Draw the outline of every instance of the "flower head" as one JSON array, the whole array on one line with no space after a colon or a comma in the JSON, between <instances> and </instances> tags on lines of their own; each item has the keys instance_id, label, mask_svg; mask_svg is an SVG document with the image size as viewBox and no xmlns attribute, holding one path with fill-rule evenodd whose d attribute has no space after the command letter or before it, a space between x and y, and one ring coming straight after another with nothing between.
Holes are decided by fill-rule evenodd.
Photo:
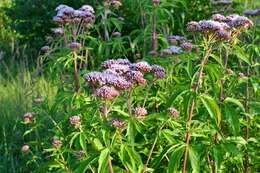
<instances>
[{"instance_id":1,"label":"flower head","mask_svg":"<svg viewBox=\"0 0 260 173\"><path fill-rule=\"evenodd\" d=\"M25 123L29 123L32 122L34 113L30 112L28 112L23 115L23 119Z\"/></svg>"},{"instance_id":2,"label":"flower head","mask_svg":"<svg viewBox=\"0 0 260 173\"><path fill-rule=\"evenodd\" d=\"M143 107L136 107L134 113L137 118L143 118L146 114L147 116L147 110Z\"/></svg>"},{"instance_id":3,"label":"flower head","mask_svg":"<svg viewBox=\"0 0 260 173\"><path fill-rule=\"evenodd\" d=\"M80 49L82 47L81 43L76 42L72 42L69 44L69 48L75 51L76 50Z\"/></svg>"},{"instance_id":4,"label":"flower head","mask_svg":"<svg viewBox=\"0 0 260 173\"><path fill-rule=\"evenodd\" d=\"M125 75L127 79L138 84L142 85L146 84L146 80L145 80L143 75L140 71L136 71L133 70L129 71L125 74Z\"/></svg>"},{"instance_id":5,"label":"flower head","mask_svg":"<svg viewBox=\"0 0 260 173\"><path fill-rule=\"evenodd\" d=\"M30 148L29 145L23 145L21 149L21 152L25 153L29 152Z\"/></svg>"},{"instance_id":6,"label":"flower head","mask_svg":"<svg viewBox=\"0 0 260 173\"><path fill-rule=\"evenodd\" d=\"M188 52L190 52L191 51L193 47L192 43L188 42L183 42L180 46L182 49Z\"/></svg>"},{"instance_id":7,"label":"flower head","mask_svg":"<svg viewBox=\"0 0 260 173\"><path fill-rule=\"evenodd\" d=\"M119 92L113 87L106 86L102 86L102 87L97 89L95 93L96 96L99 97L100 97L106 100L110 100L114 98L115 97L119 96Z\"/></svg>"},{"instance_id":8,"label":"flower head","mask_svg":"<svg viewBox=\"0 0 260 173\"><path fill-rule=\"evenodd\" d=\"M76 115L69 118L69 120L70 124L76 126L74 127L79 127L81 123L81 119L80 116Z\"/></svg>"},{"instance_id":9,"label":"flower head","mask_svg":"<svg viewBox=\"0 0 260 173\"><path fill-rule=\"evenodd\" d=\"M190 32L197 32L201 31L202 28L201 27L198 22L192 21L188 23L187 26L187 31Z\"/></svg>"},{"instance_id":10,"label":"flower head","mask_svg":"<svg viewBox=\"0 0 260 173\"><path fill-rule=\"evenodd\" d=\"M55 145L53 146L57 148L60 147L62 145L62 141L60 140L55 136L52 138L52 145Z\"/></svg>"},{"instance_id":11,"label":"flower head","mask_svg":"<svg viewBox=\"0 0 260 173\"><path fill-rule=\"evenodd\" d=\"M110 120L109 119L108 123L113 126L120 129L124 128L126 124L123 120L116 118L114 118Z\"/></svg>"},{"instance_id":12,"label":"flower head","mask_svg":"<svg viewBox=\"0 0 260 173\"><path fill-rule=\"evenodd\" d=\"M165 77L165 69L162 67L158 65L152 65L152 70L151 70L153 74L156 79L160 79Z\"/></svg>"},{"instance_id":13,"label":"flower head","mask_svg":"<svg viewBox=\"0 0 260 173\"><path fill-rule=\"evenodd\" d=\"M131 67L132 69L144 72L150 72L151 71L151 67L148 63L144 61L140 61L140 62L135 63L131 65Z\"/></svg>"},{"instance_id":14,"label":"flower head","mask_svg":"<svg viewBox=\"0 0 260 173\"><path fill-rule=\"evenodd\" d=\"M169 113L172 117L177 118L179 117L179 113L177 109L173 107L169 107L171 108L168 108L168 111Z\"/></svg>"},{"instance_id":15,"label":"flower head","mask_svg":"<svg viewBox=\"0 0 260 173\"><path fill-rule=\"evenodd\" d=\"M250 16L256 16L260 15L260 9L248 9L244 11L244 14Z\"/></svg>"}]
</instances>

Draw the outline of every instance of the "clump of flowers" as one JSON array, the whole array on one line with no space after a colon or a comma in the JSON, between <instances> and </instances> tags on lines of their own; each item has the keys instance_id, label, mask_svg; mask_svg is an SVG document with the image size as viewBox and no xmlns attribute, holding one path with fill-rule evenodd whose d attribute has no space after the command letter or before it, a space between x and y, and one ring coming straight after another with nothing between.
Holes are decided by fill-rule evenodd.
<instances>
[{"instance_id":1,"label":"clump of flowers","mask_svg":"<svg viewBox=\"0 0 260 173\"><path fill-rule=\"evenodd\" d=\"M80 127L81 121L81 120L80 116L76 115L69 118L69 120L70 124L75 126L76 128Z\"/></svg>"},{"instance_id":2,"label":"clump of flowers","mask_svg":"<svg viewBox=\"0 0 260 173\"><path fill-rule=\"evenodd\" d=\"M98 72L96 71L86 74L84 78L89 85L92 86L95 91L95 96L110 100L119 95L119 90L131 89L136 86L145 85L147 80L143 77L145 73L152 73L156 79L160 79L165 77L165 69L158 65L151 65L144 61L135 63L131 63L128 59L118 59L116 60L112 59L106 61L101 64L104 70L103 72Z\"/></svg>"},{"instance_id":3,"label":"clump of flowers","mask_svg":"<svg viewBox=\"0 0 260 173\"><path fill-rule=\"evenodd\" d=\"M213 0L211 1L212 5L231 5L233 3L232 0Z\"/></svg>"},{"instance_id":4,"label":"clump of flowers","mask_svg":"<svg viewBox=\"0 0 260 173\"><path fill-rule=\"evenodd\" d=\"M22 154L23 153L25 153L29 152L30 148L29 145L23 145L21 149Z\"/></svg>"},{"instance_id":5,"label":"clump of flowers","mask_svg":"<svg viewBox=\"0 0 260 173\"><path fill-rule=\"evenodd\" d=\"M163 49L161 51L161 56L166 56L180 54L184 52L190 52L192 50L193 46L191 42L184 37L183 36L175 35L171 35L173 36L168 36L168 41L171 46L169 48Z\"/></svg>"},{"instance_id":6,"label":"clump of flowers","mask_svg":"<svg viewBox=\"0 0 260 173\"><path fill-rule=\"evenodd\" d=\"M235 14L227 16L224 16L220 14L214 14L211 20L202 20L198 22L193 21L188 23L187 26L187 31L192 32L197 32L202 33L206 36L213 36L214 39L219 40L230 40L233 35L234 37L234 34L239 34L240 31L243 30L247 29L253 26L253 22L249 19L246 17Z\"/></svg>"},{"instance_id":7,"label":"clump of flowers","mask_svg":"<svg viewBox=\"0 0 260 173\"><path fill-rule=\"evenodd\" d=\"M23 117L24 123L31 123L32 122L34 113L30 112L28 112L24 114Z\"/></svg>"},{"instance_id":8,"label":"clump of flowers","mask_svg":"<svg viewBox=\"0 0 260 173\"><path fill-rule=\"evenodd\" d=\"M108 124L109 124L117 128L122 129L125 127L126 123L122 120L117 118L114 118L110 120L109 119Z\"/></svg>"},{"instance_id":9,"label":"clump of flowers","mask_svg":"<svg viewBox=\"0 0 260 173\"><path fill-rule=\"evenodd\" d=\"M157 6L158 5L160 4L160 0L152 0L153 5Z\"/></svg>"},{"instance_id":10,"label":"clump of flowers","mask_svg":"<svg viewBox=\"0 0 260 173\"><path fill-rule=\"evenodd\" d=\"M138 118L143 119L147 114L147 110L143 107L136 107L134 111L135 116Z\"/></svg>"},{"instance_id":11,"label":"clump of flowers","mask_svg":"<svg viewBox=\"0 0 260 173\"><path fill-rule=\"evenodd\" d=\"M177 109L173 107L169 107L171 108L168 108L168 111L170 115L174 118L178 118L179 117L179 113Z\"/></svg>"},{"instance_id":12,"label":"clump of flowers","mask_svg":"<svg viewBox=\"0 0 260 173\"><path fill-rule=\"evenodd\" d=\"M57 148L61 146L62 145L62 141L55 136L52 138L52 145Z\"/></svg>"},{"instance_id":13,"label":"clump of flowers","mask_svg":"<svg viewBox=\"0 0 260 173\"><path fill-rule=\"evenodd\" d=\"M259 16L260 14L260 9L248 9L244 11L244 14L248 16Z\"/></svg>"}]
</instances>

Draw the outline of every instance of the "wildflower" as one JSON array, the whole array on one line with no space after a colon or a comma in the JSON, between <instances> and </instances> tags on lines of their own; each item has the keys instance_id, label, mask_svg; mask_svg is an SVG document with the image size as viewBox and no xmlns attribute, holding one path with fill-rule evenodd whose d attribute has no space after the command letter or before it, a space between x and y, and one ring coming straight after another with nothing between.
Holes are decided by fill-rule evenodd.
<instances>
[{"instance_id":1,"label":"wildflower","mask_svg":"<svg viewBox=\"0 0 260 173\"><path fill-rule=\"evenodd\" d=\"M253 26L253 22L249 19L247 17L236 15L232 15L234 16L228 16L231 18L230 22L227 23L232 27L240 29L247 29Z\"/></svg>"},{"instance_id":2,"label":"wildflower","mask_svg":"<svg viewBox=\"0 0 260 173\"><path fill-rule=\"evenodd\" d=\"M147 116L147 110L143 107L136 107L134 113L137 118L143 118L146 114Z\"/></svg>"},{"instance_id":3,"label":"wildflower","mask_svg":"<svg viewBox=\"0 0 260 173\"><path fill-rule=\"evenodd\" d=\"M160 0L152 0L153 4L155 5L159 5L160 4Z\"/></svg>"},{"instance_id":4,"label":"wildflower","mask_svg":"<svg viewBox=\"0 0 260 173\"><path fill-rule=\"evenodd\" d=\"M48 46L44 46L40 49L41 51L41 52L45 53L49 51L50 49L50 47Z\"/></svg>"},{"instance_id":5,"label":"wildflower","mask_svg":"<svg viewBox=\"0 0 260 173\"><path fill-rule=\"evenodd\" d=\"M182 51L181 47L172 45L172 46L169 47L169 49L171 52L171 54L181 54L182 52Z\"/></svg>"},{"instance_id":6,"label":"wildflower","mask_svg":"<svg viewBox=\"0 0 260 173\"><path fill-rule=\"evenodd\" d=\"M193 47L192 43L188 42L183 42L180 46L182 49L188 52L190 52L191 51Z\"/></svg>"},{"instance_id":7,"label":"wildflower","mask_svg":"<svg viewBox=\"0 0 260 173\"><path fill-rule=\"evenodd\" d=\"M117 37L121 37L121 33L119 32L114 32L113 31L112 36Z\"/></svg>"},{"instance_id":8,"label":"wildflower","mask_svg":"<svg viewBox=\"0 0 260 173\"><path fill-rule=\"evenodd\" d=\"M166 49L162 49L161 52L161 56L167 56L172 55L172 53L171 49L167 48Z\"/></svg>"},{"instance_id":9,"label":"wildflower","mask_svg":"<svg viewBox=\"0 0 260 173\"><path fill-rule=\"evenodd\" d=\"M39 98L35 98L33 101L35 102L33 103L40 104L44 102L44 98L42 97L37 97Z\"/></svg>"},{"instance_id":10,"label":"wildflower","mask_svg":"<svg viewBox=\"0 0 260 173\"><path fill-rule=\"evenodd\" d=\"M244 11L244 14L250 16L256 16L260 15L260 9L248 9Z\"/></svg>"},{"instance_id":11,"label":"wildflower","mask_svg":"<svg viewBox=\"0 0 260 173\"><path fill-rule=\"evenodd\" d=\"M28 112L24 114L23 119L25 123L29 123L32 122L33 118L33 114L35 113L29 112Z\"/></svg>"},{"instance_id":12,"label":"wildflower","mask_svg":"<svg viewBox=\"0 0 260 173\"><path fill-rule=\"evenodd\" d=\"M171 108L168 108L168 111L169 113L172 117L177 118L179 117L179 113L177 109L173 107L169 107Z\"/></svg>"},{"instance_id":13,"label":"wildflower","mask_svg":"<svg viewBox=\"0 0 260 173\"><path fill-rule=\"evenodd\" d=\"M148 63L144 61L142 61L132 64L132 66L131 67L135 70L146 72L150 72L151 71L151 67Z\"/></svg>"},{"instance_id":14,"label":"wildflower","mask_svg":"<svg viewBox=\"0 0 260 173\"><path fill-rule=\"evenodd\" d=\"M25 153L29 152L30 148L29 145L23 145L21 149L21 152Z\"/></svg>"},{"instance_id":15,"label":"wildflower","mask_svg":"<svg viewBox=\"0 0 260 173\"><path fill-rule=\"evenodd\" d=\"M85 75L84 77L87 82L91 85L93 86L104 85L105 83L105 81L101 79L104 77L102 77L102 73L100 72L93 71L95 72L91 72Z\"/></svg>"},{"instance_id":16,"label":"wildflower","mask_svg":"<svg viewBox=\"0 0 260 173\"><path fill-rule=\"evenodd\" d=\"M122 3L118 0L112 0L110 3L111 6L117 9L121 6L122 6Z\"/></svg>"},{"instance_id":17,"label":"wildflower","mask_svg":"<svg viewBox=\"0 0 260 173\"><path fill-rule=\"evenodd\" d=\"M111 65L110 65L109 69L116 72L117 73L121 75L125 73L130 70L130 67L127 65L117 64L113 64Z\"/></svg>"},{"instance_id":18,"label":"wildflower","mask_svg":"<svg viewBox=\"0 0 260 173\"><path fill-rule=\"evenodd\" d=\"M104 98L102 99L110 100L114 98L115 97L119 96L119 92L113 87L106 86L102 86L102 87L97 89L95 93L96 96L99 97Z\"/></svg>"},{"instance_id":19,"label":"wildflower","mask_svg":"<svg viewBox=\"0 0 260 173\"><path fill-rule=\"evenodd\" d=\"M119 59L115 60L113 59L109 59L111 60L106 60L106 61L102 63L102 67L106 69L110 68L111 66L115 64L126 65L130 65L130 61L127 59Z\"/></svg>"},{"instance_id":20,"label":"wildflower","mask_svg":"<svg viewBox=\"0 0 260 173\"><path fill-rule=\"evenodd\" d=\"M157 56L158 54L158 52L153 50L149 52L149 55L153 56Z\"/></svg>"},{"instance_id":21,"label":"wildflower","mask_svg":"<svg viewBox=\"0 0 260 173\"><path fill-rule=\"evenodd\" d=\"M152 65L152 70L151 70L155 78L160 79L165 77L165 69L162 67L158 65Z\"/></svg>"},{"instance_id":22,"label":"wildflower","mask_svg":"<svg viewBox=\"0 0 260 173\"><path fill-rule=\"evenodd\" d=\"M69 44L69 48L75 51L76 50L81 48L82 47L81 43L76 42L72 42Z\"/></svg>"},{"instance_id":23,"label":"wildflower","mask_svg":"<svg viewBox=\"0 0 260 173\"><path fill-rule=\"evenodd\" d=\"M201 31L201 27L198 22L192 21L188 23L187 26L187 31L190 32L197 32Z\"/></svg>"},{"instance_id":24,"label":"wildflower","mask_svg":"<svg viewBox=\"0 0 260 173\"><path fill-rule=\"evenodd\" d=\"M79 10L92 13L93 15L95 12L92 6L88 5L83 5Z\"/></svg>"},{"instance_id":25,"label":"wildflower","mask_svg":"<svg viewBox=\"0 0 260 173\"><path fill-rule=\"evenodd\" d=\"M230 0L213 0L210 2L214 5L228 5L232 4L232 1Z\"/></svg>"},{"instance_id":26,"label":"wildflower","mask_svg":"<svg viewBox=\"0 0 260 173\"><path fill-rule=\"evenodd\" d=\"M146 80L145 80L143 75L140 71L136 71L132 70L134 71L129 71L126 73L126 77L131 81L136 82L138 84L142 85L146 84Z\"/></svg>"},{"instance_id":27,"label":"wildflower","mask_svg":"<svg viewBox=\"0 0 260 173\"><path fill-rule=\"evenodd\" d=\"M240 72L239 75L240 78L245 78L246 77L244 73Z\"/></svg>"},{"instance_id":28,"label":"wildflower","mask_svg":"<svg viewBox=\"0 0 260 173\"><path fill-rule=\"evenodd\" d=\"M226 19L226 17L220 14L214 14L212 17L213 20L215 21L224 22Z\"/></svg>"},{"instance_id":29,"label":"wildflower","mask_svg":"<svg viewBox=\"0 0 260 173\"><path fill-rule=\"evenodd\" d=\"M64 34L64 29L62 28L52 28L51 31L55 34L60 35Z\"/></svg>"},{"instance_id":30,"label":"wildflower","mask_svg":"<svg viewBox=\"0 0 260 173\"><path fill-rule=\"evenodd\" d=\"M70 124L73 125L77 128L79 127L81 123L81 119L80 116L76 115L69 118L69 120Z\"/></svg>"},{"instance_id":31,"label":"wildflower","mask_svg":"<svg viewBox=\"0 0 260 173\"><path fill-rule=\"evenodd\" d=\"M62 17L54 16L53 19L54 22L58 24L64 24L65 22L63 18Z\"/></svg>"},{"instance_id":32,"label":"wildflower","mask_svg":"<svg viewBox=\"0 0 260 173\"><path fill-rule=\"evenodd\" d=\"M220 22L212 20L201 20L203 21L199 21L199 24L203 32L204 31L215 31L224 29L228 29L229 27L226 23L222 22Z\"/></svg>"},{"instance_id":33,"label":"wildflower","mask_svg":"<svg viewBox=\"0 0 260 173\"><path fill-rule=\"evenodd\" d=\"M62 145L62 141L60 140L55 136L52 138L52 145L55 145L53 146L57 148L60 147Z\"/></svg>"},{"instance_id":34,"label":"wildflower","mask_svg":"<svg viewBox=\"0 0 260 173\"><path fill-rule=\"evenodd\" d=\"M125 127L126 123L122 120L117 118L114 118L110 120L109 119L108 124L109 124L117 128L121 129Z\"/></svg>"},{"instance_id":35,"label":"wildflower","mask_svg":"<svg viewBox=\"0 0 260 173\"><path fill-rule=\"evenodd\" d=\"M220 30L215 33L217 39L222 40L230 40L231 36L230 33L224 30Z\"/></svg>"},{"instance_id":36,"label":"wildflower","mask_svg":"<svg viewBox=\"0 0 260 173\"><path fill-rule=\"evenodd\" d=\"M107 108L109 107L103 106L102 105L99 109L100 113L103 115L107 115L110 111L111 110Z\"/></svg>"}]
</instances>

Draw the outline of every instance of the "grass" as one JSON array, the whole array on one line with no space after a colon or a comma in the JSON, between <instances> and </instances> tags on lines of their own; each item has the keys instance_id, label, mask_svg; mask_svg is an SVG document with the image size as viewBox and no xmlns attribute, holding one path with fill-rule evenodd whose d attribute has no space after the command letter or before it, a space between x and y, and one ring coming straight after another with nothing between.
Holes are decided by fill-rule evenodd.
<instances>
[{"instance_id":1,"label":"grass","mask_svg":"<svg viewBox=\"0 0 260 173\"><path fill-rule=\"evenodd\" d=\"M0 154L0 172L6 172L4 173L13 172L19 172L19 166L21 161L19 158L20 148L23 144L23 127L20 123L25 112L30 112L32 107L33 99L40 96L46 98L51 103L54 99L57 91L57 87L48 79L43 76L37 76L35 72L31 73L27 68L21 65L17 74L12 76L9 72L8 77L0 75L0 128ZM6 68L5 70L7 71L11 70Z\"/></svg>"}]
</instances>

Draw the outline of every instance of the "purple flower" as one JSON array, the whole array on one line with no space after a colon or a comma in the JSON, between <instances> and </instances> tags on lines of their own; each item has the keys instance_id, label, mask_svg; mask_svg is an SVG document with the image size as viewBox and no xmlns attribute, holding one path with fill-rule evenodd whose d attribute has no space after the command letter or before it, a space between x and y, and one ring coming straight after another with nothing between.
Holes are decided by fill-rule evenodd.
<instances>
[{"instance_id":1,"label":"purple flower","mask_svg":"<svg viewBox=\"0 0 260 173\"><path fill-rule=\"evenodd\" d=\"M188 52L190 52L191 51L193 47L192 43L188 42L183 42L180 46L182 49Z\"/></svg>"},{"instance_id":2,"label":"purple flower","mask_svg":"<svg viewBox=\"0 0 260 173\"><path fill-rule=\"evenodd\" d=\"M137 118L143 118L146 114L147 116L147 110L143 107L136 107L134 113Z\"/></svg>"},{"instance_id":3,"label":"purple flower","mask_svg":"<svg viewBox=\"0 0 260 173\"><path fill-rule=\"evenodd\" d=\"M215 33L217 39L222 40L230 40L231 38L231 36L230 32L224 30L220 30Z\"/></svg>"},{"instance_id":4,"label":"purple flower","mask_svg":"<svg viewBox=\"0 0 260 173\"><path fill-rule=\"evenodd\" d=\"M102 86L102 87L97 89L95 93L96 96L99 97L100 97L106 100L110 100L114 98L115 97L119 96L119 92L113 87L106 86Z\"/></svg>"},{"instance_id":5,"label":"purple flower","mask_svg":"<svg viewBox=\"0 0 260 173\"><path fill-rule=\"evenodd\" d=\"M60 35L64 34L64 29L62 28L52 28L51 31L55 34Z\"/></svg>"},{"instance_id":6,"label":"purple flower","mask_svg":"<svg viewBox=\"0 0 260 173\"><path fill-rule=\"evenodd\" d=\"M34 113L30 112L28 112L23 115L23 119L25 123L29 123L32 122Z\"/></svg>"},{"instance_id":7,"label":"purple flower","mask_svg":"<svg viewBox=\"0 0 260 173\"><path fill-rule=\"evenodd\" d=\"M125 76L126 76L127 79L131 81L138 83L136 84L142 85L146 84L146 80L144 78L143 74L139 71L128 71Z\"/></svg>"},{"instance_id":8,"label":"purple flower","mask_svg":"<svg viewBox=\"0 0 260 173\"><path fill-rule=\"evenodd\" d=\"M77 128L79 127L81 123L81 119L80 116L76 115L69 118L69 120L70 124L73 125Z\"/></svg>"},{"instance_id":9,"label":"purple flower","mask_svg":"<svg viewBox=\"0 0 260 173\"><path fill-rule=\"evenodd\" d=\"M199 22L200 28L201 26L202 31L214 31L226 29L227 29L231 28L225 23L212 20L203 20Z\"/></svg>"},{"instance_id":10,"label":"purple flower","mask_svg":"<svg viewBox=\"0 0 260 173\"><path fill-rule=\"evenodd\" d=\"M247 17L236 15L232 16L231 15L231 19L232 19L228 24L232 27L240 29L243 28L243 29L247 29L253 26L253 22L249 19Z\"/></svg>"},{"instance_id":11,"label":"purple flower","mask_svg":"<svg viewBox=\"0 0 260 173\"><path fill-rule=\"evenodd\" d=\"M152 70L151 70L155 78L160 79L165 77L165 69L162 67L158 65L152 65Z\"/></svg>"},{"instance_id":12,"label":"purple flower","mask_svg":"<svg viewBox=\"0 0 260 173\"><path fill-rule=\"evenodd\" d=\"M250 16L256 16L260 15L260 9L248 9L244 11L244 14Z\"/></svg>"},{"instance_id":13,"label":"purple flower","mask_svg":"<svg viewBox=\"0 0 260 173\"><path fill-rule=\"evenodd\" d=\"M171 52L171 54L181 54L182 52L182 51L181 47L175 46L173 45L169 47L169 49Z\"/></svg>"},{"instance_id":14,"label":"purple flower","mask_svg":"<svg viewBox=\"0 0 260 173\"><path fill-rule=\"evenodd\" d=\"M25 153L29 152L30 148L29 145L23 145L21 149L21 152Z\"/></svg>"},{"instance_id":15,"label":"purple flower","mask_svg":"<svg viewBox=\"0 0 260 173\"><path fill-rule=\"evenodd\" d=\"M122 65L130 65L131 64L129 60L127 59L119 59L115 60L113 59L109 59L111 60L106 60L106 61L102 63L102 67L106 69L110 68L111 66L115 64Z\"/></svg>"},{"instance_id":16,"label":"purple flower","mask_svg":"<svg viewBox=\"0 0 260 173\"><path fill-rule=\"evenodd\" d=\"M159 5L160 4L160 0L152 0L153 4L155 5Z\"/></svg>"},{"instance_id":17,"label":"purple flower","mask_svg":"<svg viewBox=\"0 0 260 173\"><path fill-rule=\"evenodd\" d=\"M50 49L50 47L48 46L44 46L40 49L41 51L41 52L45 53L49 51Z\"/></svg>"},{"instance_id":18,"label":"purple flower","mask_svg":"<svg viewBox=\"0 0 260 173\"><path fill-rule=\"evenodd\" d=\"M53 137L52 140L52 145L55 145L53 146L57 148L60 147L62 145L62 141L57 138L58 137Z\"/></svg>"},{"instance_id":19,"label":"purple flower","mask_svg":"<svg viewBox=\"0 0 260 173\"><path fill-rule=\"evenodd\" d=\"M121 37L122 34L119 32L114 32L113 31L112 36L117 37Z\"/></svg>"},{"instance_id":20,"label":"purple flower","mask_svg":"<svg viewBox=\"0 0 260 173\"><path fill-rule=\"evenodd\" d=\"M100 72L99 72L93 71L95 72L91 72L85 75L84 77L85 79L90 85L95 86L100 86L106 84L106 82L103 77L103 74Z\"/></svg>"},{"instance_id":21,"label":"purple flower","mask_svg":"<svg viewBox=\"0 0 260 173\"><path fill-rule=\"evenodd\" d=\"M192 21L188 23L187 26L187 31L190 32L197 32L201 31L201 27L198 22Z\"/></svg>"},{"instance_id":22,"label":"purple flower","mask_svg":"<svg viewBox=\"0 0 260 173\"><path fill-rule=\"evenodd\" d=\"M110 5L117 9L121 6L122 6L122 3L118 0L112 0L110 3Z\"/></svg>"},{"instance_id":23,"label":"purple flower","mask_svg":"<svg viewBox=\"0 0 260 173\"><path fill-rule=\"evenodd\" d=\"M225 22L226 21L226 17L220 14L214 14L212 17L213 20L216 21L221 22Z\"/></svg>"},{"instance_id":24,"label":"purple flower","mask_svg":"<svg viewBox=\"0 0 260 173\"><path fill-rule=\"evenodd\" d=\"M135 70L146 72L150 72L151 71L151 67L147 62L143 61L139 62L138 62L131 65L131 69L132 68Z\"/></svg>"},{"instance_id":25,"label":"purple flower","mask_svg":"<svg viewBox=\"0 0 260 173\"><path fill-rule=\"evenodd\" d=\"M110 120L109 119L108 124L109 124L117 128L121 129L125 127L126 123L124 121L117 118L114 118Z\"/></svg>"},{"instance_id":26,"label":"purple flower","mask_svg":"<svg viewBox=\"0 0 260 173\"><path fill-rule=\"evenodd\" d=\"M172 53L171 49L167 48L166 49L162 49L161 52L161 56L167 56L172 55Z\"/></svg>"},{"instance_id":27,"label":"purple flower","mask_svg":"<svg viewBox=\"0 0 260 173\"><path fill-rule=\"evenodd\" d=\"M230 0L213 0L211 1L213 5L228 5L232 4L232 1Z\"/></svg>"},{"instance_id":28,"label":"purple flower","mask_svg":"<svg viewBox=\"0 0 260 173\"><path fill-rule=\"evenodd\" d=\"M89 12L93 14L95 13L95 12L92 6L88 5L84 5L78 10Z\"/></svg>"},{"instance_id":29,"label":"purple flower","mask_svg":"<svg viewBox=\"0 0 260 173\"><path fill-rule=\"evenodd\" d=\"M72 42L69 44L69 48L73 50L76 50L81 48L82 47L81 43L76 42Z\"/></svg>"},{"instance_id":30,"label":"purple flower","mask_svg":"<svg viewBox=\"0 0 260 173\"><path fill-rule=\"evenodd\" d=\"M177 109L173 107L169 107L171 108L168 108L168 111L169 113L172 117L177 118L179 117L179 113Z\"/></svg>"}]
</instances>

